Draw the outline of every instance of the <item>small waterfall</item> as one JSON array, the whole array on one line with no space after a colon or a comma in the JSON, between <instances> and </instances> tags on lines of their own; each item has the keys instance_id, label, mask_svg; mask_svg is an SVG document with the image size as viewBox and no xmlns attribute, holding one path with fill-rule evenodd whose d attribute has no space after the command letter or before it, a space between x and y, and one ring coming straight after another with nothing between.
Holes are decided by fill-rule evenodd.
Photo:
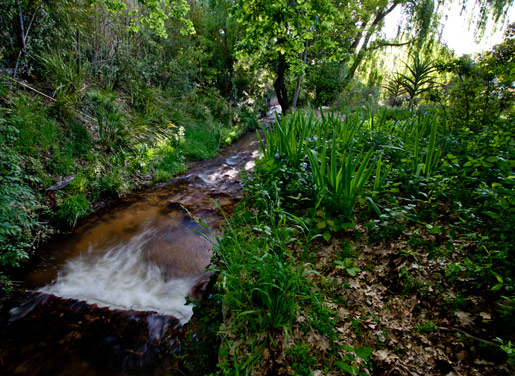
<instances>
[{"instance_id":1,"label":"small waterfall","mask_svg":"<svg viewBox=\"0 0 515 376\"><path fill-rule=\"evenodd\" d=\"M155 243L154 239L159 236L155 227L148 226L142 231L130 239L110 246L105 249L96 249L91 247L88 252L68 261L54 283L42 287L39 291L64 298L80 300L103 307L140 311L152 311L176 317L183 324L190 320L192 313L192 305L185 305L187 297L198 282L200 276L190 275L185 275L181 277L170 277L170 273L166 269L166 265L158 265L157 261L161 262L162 256L157 260L153 259ZM167 254L166 249L160 249L160 254Z\"/></svg>"},{"instance_id":2,"label":"small waterfall","mask_svg":"<svg viewBox=\"0 0 515 376\"><path fill-rule=\"evenodd\" d=\"M259 142L255 133L249 133L214 159L200 163L183 175L145 191L129 194L117 203L98 212L81 221L71 234L56 237L38 251L39 262L19 276L27 288L35 292L20 305L11 309L8 324L0 327L2 342L0 346L1 374L109 375L113 374L140 375L170 374L179 365L172 355L180 348L182 338L189 333L188 322L193 316L193 304L185 305L188 296L191 300L200 300L207 290L211 272L206 271L212 256L212 243L197 232L207 231L212 235L216 234L227 213L231 212L243 193L238 171L252 169L258 153ZM190 216L202 219L207 227L199 226Z\"/></svg>"}]
</instances>

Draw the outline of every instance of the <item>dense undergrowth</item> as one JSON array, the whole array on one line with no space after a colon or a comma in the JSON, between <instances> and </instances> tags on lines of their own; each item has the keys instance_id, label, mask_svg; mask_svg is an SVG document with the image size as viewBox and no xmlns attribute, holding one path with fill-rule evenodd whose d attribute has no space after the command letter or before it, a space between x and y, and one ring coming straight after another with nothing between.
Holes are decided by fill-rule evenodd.
<instances>
[{"instance_id":1,"label":"dense undergrowth","mask_svg":"<svg viewBox=\"0 0 515 376\"><path fill-rule=\"evenodd\" d=\"M224 316L220 330L219 369L224 374L361 374L378 373L445 374L450 371L508 374L514 362L513 354L515 302L514 283L513 225L515 221L514 140L512 121L500 119L475 132L466 127L449 127L446 121L433 112L409 114L396 121L396 111L385 110L377 113L367 112L319 114L297 112L277 120L266 134L262 157L253 174L246 178L246 198L225 228L224 237L217 240L214 259ZM438 353L427 355L425 350L443 347L445 355ZM466 355L455 349L464 344Z\"/></svg>"},{"instance_id":2,"label":"dense undergrowth","mask_svg":"<svg viewBox=\"0 0 515 376\"><path fill-rule=\"evenodd\" d=\"M175 174L183 171L189 161L212 157L223 147L257 124L254 116L245 109L234 107L214 91L205 91L200 101L200 93L193 92L185 98L165 101L166 93L154 89L153 98L146 97L145 109L137 109L135 98L126 98L119 93L91 88L75 108L75 115L63 117L56 106L47 104L39 98L3 84L1 88L3 100L0 104L0 140L2 147L0 158L2 177L0 188L0 220L2 224L0 231L0 265L8 267L20 265L41 241L56 229L67 230L106 200L119 197L128 191L168 180ZM70 183L61 188L54 185L64 181Z\"/></svg>"},{"instance_id":3,"label":"dense undergrowth","mask_svg":"<svg viewBox=\"0 0 515 376\"><path fill-rule=\"evenodd\" d=\"M153 11L138 3L119 4L86 1L38 2L8 0L0 10L0 224L0 275L5 275L28 259L38 245L54 231L68 231L83 217L108 200L119 197L130 190L165 181L186 168L188 161L210 158L248 129L256 126L256 118L264 107L261 101L249 101L249 96L262 89L249 86L249 73L234 71L234 40L219 39L219 29L228 27L227 2L199 3L188 12L169 17L159 30L150 22L133 28L137 12L148 19ZM167 28L167 39L161 32Z\"/></svg>"},{"instance_id":4,"label":"dense undergrowth","mask_svg":"<svg viewBox=\"0 0 515 376\"><path fill-rule=\"evenodd\" d=\"M376 49L370 34L346 25L375 23L372 10L383 13L391 6L363 7L358 1L357 23L345 18L337 42L351 48L339 59L324 42L333 28L323 26L333 13L291 12L290 6L237 7L233 1L24 1L6 0L0 10L0 286L3 300L9 286L2 276L26 261L53 231L67 231L101 204L134 189L165 181L186 168L188 161L211 157L252 126L274 89L288 109L288 92L299 94L297 106L346 106L346 110L329 113L296 112L281 118L266 131L262 146L263 156L253 173L245 178L246 196L215 245L214 268L219 278L207 305L198 305L198 333L190 328L179 358L190 375L218 372L225 374L421 374L511 374L514 362L515 277L514 272L514 77L515 25L509 27L502 43L474 58L458 58L436 41L412 41L401 64L390 72L372 57L368 63L376 68L354 74L361 60ZM261 10L279 12L280 20L300 17L290 25L311 30L291 33L294 44L267 29L278 18L258 15ZM419 2L426 15L426 2Z\"/></svg>"}]
</instances>

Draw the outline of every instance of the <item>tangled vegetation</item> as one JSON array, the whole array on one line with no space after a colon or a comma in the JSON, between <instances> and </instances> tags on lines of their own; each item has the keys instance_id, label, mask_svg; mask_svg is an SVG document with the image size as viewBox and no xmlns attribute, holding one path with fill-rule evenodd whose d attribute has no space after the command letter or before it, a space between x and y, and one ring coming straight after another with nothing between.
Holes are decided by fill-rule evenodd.
<instances>
[{"instance_id":1,"label":"tangled vegetation","mask_svg":"<svg viewBox=\"0 0 515 376\"><path fill-rule=\"evenodd\" d=\"M260 130L262 156L253 172L244 177L245 197L214 243L213 269L219 277L207 304L197 304L198 333L189 328L178 357L189 374L337 375L400 374L513 374L515 365L515 278L513 246L515 242L515 126L515 25L508 26L503 42L477 56L456 57L437 37L439 1L340 1L182 0L177 1L73 0L5 0L0 9L0 255L1 304L8 295L10 272L24 264L53 233L69 231L85 216L134 189L166 181L187 168L189 162L209 158L248 130L258 127L257 120L274 100L284 112ZM389 41L381 34L384 19L400 8L409 19L402 32ZM498 21L512 1L477 1L482 26L490 13ZM387 56L386 47L404 48L402 53ZM385 68L387 59L400 61L393 69Z\"/></svg>"},{"instance_id":2,"label":"tangled vegetation","mask_svg":"<svg viewBox=\"0 0 515 376\"><path fill-rule=\"evenodd\" d=\"M416 374L441 374L448 366L463 374L473 368L478 349L463 359L455 359L455 346L445 342L441 337L465 336L464 341L470 345L479 340L490 361L513 363L512 349L505 343L513 343L514 286L513 231L515 197L513 183L513 127L505 119L490 124L477 134L464 127L450 128L443 118L433 112L413 114L406 120L387 119L392 114L385 110L379 113L333 113L317 117L312 113L297 113L278 119L266 136L262 159L246 183L247 197L216 246L215 261L223 294L221 298L225 314L220 331L223 339L220 354L222 370L231 369L230 373L282 374L341 373L360 374L403 367ZM450 351L435 356L424 353L417 343L441 343ZM392 299L400 306L416 304L398 313L405 319L401 324L385 312L394 308ZM478 372L492 373L499 363L486 363ZM366 289L359 308L355 307L356 289ZM406 339L404 344L393 338L400 335ZM509 374L508 367L498 370L499 374ZM506 349L506 356L499 355L500 348Z\"/></svg>"}]
</instances>

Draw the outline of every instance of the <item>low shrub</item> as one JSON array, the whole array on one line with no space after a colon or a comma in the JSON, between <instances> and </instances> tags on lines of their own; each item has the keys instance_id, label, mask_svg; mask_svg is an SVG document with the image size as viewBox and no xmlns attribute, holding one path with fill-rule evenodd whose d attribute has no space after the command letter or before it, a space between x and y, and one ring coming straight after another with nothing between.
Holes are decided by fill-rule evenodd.
<instances>
[{"instance_id":1,"label":"low shrub","mask_svg":"<svg viewBox=\"0 0 515 376\"><path fill-rule=\"evenodd\" d=\"M87 198L81 194L70 196L64 198L61 203L58 204L57 210L55 214L56 218L60 223L65 224L72 228L76 225L77 221L89 213L90 209L90 204Z\"/></svg>"}]
</instances>

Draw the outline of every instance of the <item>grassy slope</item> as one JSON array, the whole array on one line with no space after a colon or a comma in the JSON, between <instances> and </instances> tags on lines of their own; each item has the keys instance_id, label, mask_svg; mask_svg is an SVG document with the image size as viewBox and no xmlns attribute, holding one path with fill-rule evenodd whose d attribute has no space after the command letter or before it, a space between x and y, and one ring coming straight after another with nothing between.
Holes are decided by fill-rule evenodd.
<instances>
[{"instance_id":1,"label":"grassy slope","mask_svg":"<svg viewBox=\"0 0 515 376\"><path fill-rule=\"evenodd\" d=\"M214 92L192 93L181 99L164 100L166 93L154 89L155 95L147 100L141 107L119 93L91 89L76 103L64 106L58 103L49 103L29 92L4 84L0 89L0 140L2 144L0 163L2 173L0 211L2 226L0 233L0 264L3 272L24 262L39 243L54 231L65 231L74 226L79 219L104 203L129 191L169 179L175 174L184 170L187 162L214 156L222 146L230 143L255 124L254 115L246 109L235 108ZM62 189L48 190L52 186L70 177L74 180Z\"/></svg>"},{"instance_id":2,"label":"grassy slope","mask_svg":"<svg viewBox=\"0 0 515 376\"><path fill-rule=\"evenodd\" d=\"M364 158L358 151L373 148L381 157L382 169L376 169L355 201L355 211L348 215L349 201L334 201L336 188L329 181L321 187L313 177L317 161L308 155L313 150L330 165L332 152L324 153L325 144L336 148L343 144L344 136L335 129L343 127L341 119L331 118L314 127L311 119L308 134L288 133L289 125L302 130L302 122L294 117L280 123L282 131L269 136L264 158L247 184L247 197L219 241L215 259L221 293L212 299L220 299L224 315L221 321L221 343L218 358L222 373L281 374L445 374L512 375L514 329L512 232L513 216L513 140L509 126L495 125L479 134L472 134L465 129L455 129L451 134L439 123L430 123L424 116L399 122L378 118L371 122L367 115L351 146L358 158ZM342 152L338 167L345 163L346 154ZM388 177L378 183L379 170ZM313 129L328 133L321 137ZM193 350L203 346L191 342Z\"/></svg>"}]
</instances>

